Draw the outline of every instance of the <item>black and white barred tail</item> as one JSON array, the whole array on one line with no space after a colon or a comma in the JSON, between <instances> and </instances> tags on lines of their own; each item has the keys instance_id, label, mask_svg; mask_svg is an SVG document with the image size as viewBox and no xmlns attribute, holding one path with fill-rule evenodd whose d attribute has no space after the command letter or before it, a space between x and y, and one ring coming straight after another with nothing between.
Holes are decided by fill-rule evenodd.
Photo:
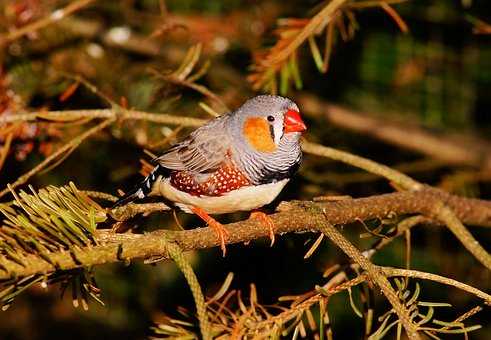
<instances>
[{"instance_id":1,"label":"black and white barred tail","mask_svg":"<svg viewBox=\"0 0 491 340\"><path fill-rule=\"evenodd\" d=\"M138 199L142 199L146 197L151 193L154 183L158 181L160 177L164 176L168 174L168 169L163 168L161 165L157 165L148 176L133 189L128 192L116 202L112 207L115 208L132 202Z\"/></svg>"}]
</instances>

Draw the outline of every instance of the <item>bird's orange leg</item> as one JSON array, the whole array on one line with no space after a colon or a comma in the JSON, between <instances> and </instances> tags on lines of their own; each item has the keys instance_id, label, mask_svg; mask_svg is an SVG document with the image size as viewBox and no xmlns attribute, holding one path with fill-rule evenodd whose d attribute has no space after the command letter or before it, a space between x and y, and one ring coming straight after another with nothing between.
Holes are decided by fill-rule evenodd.
<instances>
[{"instance_id":1,"label":"bird's orange leg","mask_svg":"<svg viewBox=\"0 0 491 340\"><path fill-rule=\"evenodd\" d=\"M214 229L219 239L222 252L225 258L226 252L225 239L229 237L229 233L224 227L224 226L209 215L202 209L198 207L191 207L192 212L194 213L207 223L207 225Z\"/></svg>"},{"instance_id":2,"label":"bird's orange leg","mask_svg":"<svg viewBox=\"0 0 491 340\"><path fill-rule=\"evenodd\" d=\"M269 230L270 234L270 238L271 242L270 246L274 246L273 245L275 241L275 232L274 234L275 226L273 220L266 214L264 212L257 210L251 212L249 219L256 219L263 223Z\"/></svg>"}]
</instances>

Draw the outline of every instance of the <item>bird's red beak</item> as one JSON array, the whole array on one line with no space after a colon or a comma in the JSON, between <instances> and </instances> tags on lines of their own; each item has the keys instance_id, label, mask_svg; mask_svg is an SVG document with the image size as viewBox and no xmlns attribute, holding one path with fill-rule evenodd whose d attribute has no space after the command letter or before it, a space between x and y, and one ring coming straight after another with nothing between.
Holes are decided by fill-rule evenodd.
<instances>
[{"instance_id":1,"label":"bird's red beak","mask_svg":"<svg viewBox=\"0 0 491 340\"><path fill-rule=\"evenodd\" d=\"M298 111L292 110L288 110L284 115L284 133L295 132L302 132L306 130L307 128L300 115Z\"/></svg>"}]
</instances>

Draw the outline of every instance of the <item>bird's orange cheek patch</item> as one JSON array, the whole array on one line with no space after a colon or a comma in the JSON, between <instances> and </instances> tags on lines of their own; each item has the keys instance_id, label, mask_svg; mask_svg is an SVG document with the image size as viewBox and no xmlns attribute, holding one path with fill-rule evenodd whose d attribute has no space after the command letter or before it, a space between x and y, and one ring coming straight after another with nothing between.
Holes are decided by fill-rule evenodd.
<instances>
[{"instance_id":1,"label":"bird's orange cheek patch","mask_svg":"<svg viewBox=\"0 0 491 340\"><path fill-rule=\"evenodd\" d=\"M250 118L245 121L243 132L246 138L250 145L258 151L263 152L272 152L276 150L276 145L271 137L269 125L263 118Z\"/></svg>"}]
</instances>

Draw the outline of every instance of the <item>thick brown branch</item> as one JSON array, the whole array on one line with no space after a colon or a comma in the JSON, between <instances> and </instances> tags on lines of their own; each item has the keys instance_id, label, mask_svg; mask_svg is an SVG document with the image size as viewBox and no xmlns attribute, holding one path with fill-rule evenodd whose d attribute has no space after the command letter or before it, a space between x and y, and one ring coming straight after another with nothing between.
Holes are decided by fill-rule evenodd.
<instances>
[{"instance_id":1,"label":"thick brown branch","mask_svg":"<svg viewBox=\"0 0 491 340\"><path fill-rule=\"evenodd\" d=\"M454 196L432 189L415 192L401 192L356 199L349 199L341 201L316 203L301 201L284 203L279 207L279 211L271 216L276 226L275 233L280 234L292 232L319 232L320 221L326 221L334 225L342 225L358 221L384 217L395 214L401 215L414 213L433 216L433 203L444 201L453 210L462 222L473 225L491 226L491 202ZM185 231L172 231L160 230L145 234L117 234L101 230L96 235L100 245L76 250L48 254L55 266L37 256L31 255L24 259L25 267L1 257L0 264L7 270L0 272L0 279L6 279L15 276L24 276L43 273L50 273L58 269L68 269L84 266L91 266L114 262L154 257L167 257L165 244L162 236L165 235L167 239L176 242L184 251L214 247L219 245L215 232L209 228L199 228ZM253 219L229 224L225 226L229 232L228 244L246 242L264 237L269 237L269 230ZM324 208L325 214L320 214L318 208Z\"/></svg>"}]
</instances>

